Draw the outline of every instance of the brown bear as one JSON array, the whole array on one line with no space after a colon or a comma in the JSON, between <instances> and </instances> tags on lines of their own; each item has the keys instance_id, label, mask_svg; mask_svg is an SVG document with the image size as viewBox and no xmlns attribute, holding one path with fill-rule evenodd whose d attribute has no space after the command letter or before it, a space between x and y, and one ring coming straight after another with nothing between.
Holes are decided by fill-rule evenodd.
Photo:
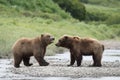
<instances>
[{"instance_id":1,"label":"brown bear","mask_svg":"<svg viewBox=\"0 0 120 80\"><path fill-rule=\"evenodd\" d=\"M12 48L12 50L14 58L14 67L18 68L19 66L20 68L20 64L23 59L23 61L25 66L31 66L32 64L33 63L29 63L30 57L32 56L36 57L35 58L38 62L40 66L46 66L50 64L44 60L45 53L46 51L46 47L54 41L54 37L51 36L53 35L47 34L40 34L42 35L34 38L22 38L16 41Z\"/></svg>"},{"instance_id":2,"label":"brown bear","mask_svg":"<svg viewBox=\"0 0 120 80\"><path fill-rule=\"evenodd\" d=\"M59 47L64 47L70 49L70 54L71 60L70 65L67 66L72 66L74 63L76 59L77 63L77 66L80 66L81 64L83 54L84 55L89 56L87 55L92 55L93 59L94 62L92 66L96 66L98 67L102 66L101 63L102 56L104 49L104 45L99 42L98 40L90 38L82 38L74 36L66 36L68 35L61 37L55 45Z\"/></svg>"}]
</instances>

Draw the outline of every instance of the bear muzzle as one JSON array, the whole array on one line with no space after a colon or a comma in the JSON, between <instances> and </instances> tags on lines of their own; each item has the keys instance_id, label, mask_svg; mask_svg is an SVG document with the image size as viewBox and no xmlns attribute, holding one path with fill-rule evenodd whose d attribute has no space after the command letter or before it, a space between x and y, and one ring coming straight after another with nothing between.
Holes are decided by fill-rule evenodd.
<instances>
[{"instance_id":1,"label":"bear muzzle","mask_svg":"<svg viewBox=\"0 0 120 80\"><path fill-rule=\"evenodd\" d=\"M52 43L53 43L55 39L56 38L52 37L50 38L51 42Z\"/></svg>"},{"instance_id":2,"label":"bear muzzle","mask_svg":"<svg viewBox=\"0 0 120 80\"><path fill-rule=\"evenodd\" d=\"M61 45L58 43L54 44L58 47Z\"/></svg>"}]
</instances>

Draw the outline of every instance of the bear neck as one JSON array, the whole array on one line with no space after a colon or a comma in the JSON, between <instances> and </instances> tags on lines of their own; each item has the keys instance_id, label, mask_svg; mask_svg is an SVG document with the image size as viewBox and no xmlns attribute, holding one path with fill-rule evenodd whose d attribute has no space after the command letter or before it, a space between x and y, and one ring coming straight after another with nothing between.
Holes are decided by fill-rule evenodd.
<instances>
[{"instance_id":1,"label":"bear neck","mask_svg":"<svg viewBox=\"0 0 120 80\"><path fill-rule=\"evenodd\" d=\"M69 50L73 49L73 45L72 44L68 44L67 46L66 44L66 48L71 49Z\"/></svg>"},{"instance_id":2,"label":"bear neck","mask_svg":"<svg viewBox=\"0 0 120 80\"><path fill-rule=\"evenodd\" d=\"M48 45L45 41L46 40L42 40L41 38L41 46L46 48Z\"/></svg>"},{"instance_id":3,"label":"bear neck","mask_svg":"<svg viewBox=\"0 0 120 80\"><path fill-rule=\"evenodd\" d=\"M41 41L41 47L45 47L46 48L48 44L47 45L45 41Z\"/></svg>"},{"instance_id":4,"label":"bear neck","mask_svg":"<svg viewBox=\"0 0 120 80\"><path fill-rule=\"evenodd\" d=\"M71 42L73 43L69 44L69 48L70 50L74 50L76 45L80 44L77 42Z\"/></svg>"},{"instance_id":5,"label":"bear neck","mask_svg":"<svg viewBox=\"0 0 120 80\"><path fill-rule=\"evenodd\" d=\"M42 48L46 48L48 44L46 44L46 42L40 38L38 37L39 38L35 38L37 39L37 43L39 43L39 44Z\"/></svg>"}]
</instances>

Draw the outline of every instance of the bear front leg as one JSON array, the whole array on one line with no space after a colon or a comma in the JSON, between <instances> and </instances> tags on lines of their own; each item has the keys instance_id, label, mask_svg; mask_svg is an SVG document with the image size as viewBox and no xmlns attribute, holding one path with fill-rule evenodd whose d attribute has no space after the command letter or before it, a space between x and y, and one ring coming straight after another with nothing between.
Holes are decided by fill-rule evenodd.
<instances>
[{"instance_id":1,"label":"bear front leg","mask_svg":"<svg viewBox=\"0 0 120 80\"><path fill-rule=\"evenodd\" d=\"M77 58L77 66L80 66L81 64L82 59L82 55L79 55Z\"/></svg>"},{"instance_id":2,"label":"bear front leg","mask_svg":"<svg viewBox=\"0 0 120 80\"><path fill-rule=\"evenodd\" d=\"M70 54L70 58L71 60L69 65L67 66L71 66L75 63L75 59L73 55L72 54L71 52Z\"/></svg>"},{"instance_id":3,"label":"bear front leg","mask_svg":"<svg viewBox=\"0 0 120 80\"><path fill-rule=\"evenodd\" d=\"M43 59L44 58L40 58L41 60L40 66L48 66L50 64Z\"/></svg>"},{"instance_id":4,"label":"bear front leg","mask_svg":"<svg viewBox=\"0 0 120 80\"><path fill-rule=\"evenodd\" d=\"M45 61L42 57L38 56L35 56L35 58L38 62L40 66L45 66L49 65L49 63Z\"/></svg>"}]
</instances>

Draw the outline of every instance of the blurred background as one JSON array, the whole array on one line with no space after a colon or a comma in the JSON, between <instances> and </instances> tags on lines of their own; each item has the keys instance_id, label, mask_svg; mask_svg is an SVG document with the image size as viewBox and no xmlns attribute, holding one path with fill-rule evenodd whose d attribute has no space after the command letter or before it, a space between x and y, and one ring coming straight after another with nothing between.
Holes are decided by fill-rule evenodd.
<instances>
[{"instance_id":1,"label":"blurred background","mask_svg":"<svg viewBox=\"0 0 120 80\"><path fill-rule=\"evenodd\" d=\"M55 35L56 40L55 43L62 35L66 34L74 36L86 37L90 37L95 38L102 41L107 41L111 40L115 42L120 40L120 0L0 0L0 58L9 58L12 56L11 49L12 46L16 40L22 37L28 37L32 38L38 36L42 33L51 33L54 37ZM53 44L48 47L46 55L52 55L65 51L61 48L56 48L54 44Z\"/></svg>"}]
</instances>

